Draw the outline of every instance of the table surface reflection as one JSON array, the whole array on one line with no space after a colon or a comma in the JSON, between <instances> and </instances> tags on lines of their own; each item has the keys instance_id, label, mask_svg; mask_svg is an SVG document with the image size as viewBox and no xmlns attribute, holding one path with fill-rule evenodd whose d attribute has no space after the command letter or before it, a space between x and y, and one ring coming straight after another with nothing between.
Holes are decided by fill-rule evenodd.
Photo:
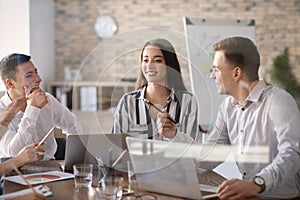
<instances>
[{"instance_id":1,"label":"table surface reflection","mask_svg":"<svg viewBox=\"0 0 300 200\"><path fill-rule=\"evenodd\" d=\"M100 190L97 186L98 177L94 176L93 181L93 187L89 188L85 188L75 189L74 179L71 179L47 183L44 185L47 185L53 193L53 196L46 198L52 200L73 199L84 200L99 199L99 194L96 192ZM25 174L36 173L40 172L53 171L61 171L60 166L61 161L53 160L49 161L40 161L28 164L23 166L20 170ZM203 174L199 177L199 181L204 183L211 182L215 184L224 180L224 178L211 171L210 171ZM28 187L9 181L5 181L3 190L3 194L5 194L28 188ZM166 195L154 193L150 192L154 195L160 200L171 199L177 200L178 199L183 199L177 197ZM127 183L127 175L123 173L123 178L124 176L125 183ZM148 192L138 191L138 194L144 193L151 193ZM15 175L13 171L8 175ZM135 188L133 189L136 191L138 190ZM208 194L207 192L202 195Z\"/></svg>"}]
</instances>

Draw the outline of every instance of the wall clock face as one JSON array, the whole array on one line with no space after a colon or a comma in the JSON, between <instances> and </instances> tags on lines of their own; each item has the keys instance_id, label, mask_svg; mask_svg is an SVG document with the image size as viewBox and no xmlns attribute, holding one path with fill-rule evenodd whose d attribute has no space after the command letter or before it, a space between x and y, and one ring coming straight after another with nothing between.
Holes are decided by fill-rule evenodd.
<instances>
[{"instance_id":1,"label":"wall clock face","mask_svg":"<svg viewBox=\"0 0 300 200\"><path fill-rule=\"evenodd\" d=\"M106 15L98 17L95 23L94 27L97 34L100 38L107 38L111 37L116 33L117 29L117 25L115 21L112 17L108 15Z\"/></svg>"}]
</instances>

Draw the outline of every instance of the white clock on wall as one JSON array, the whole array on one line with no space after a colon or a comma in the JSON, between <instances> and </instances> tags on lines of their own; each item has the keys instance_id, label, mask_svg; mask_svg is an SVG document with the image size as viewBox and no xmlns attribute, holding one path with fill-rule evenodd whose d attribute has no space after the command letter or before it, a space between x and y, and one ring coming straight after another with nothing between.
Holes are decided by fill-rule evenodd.
<instances>
[{"instance_id":1,"label":"white clock on wall","mask_svg":"<svg viewBox=\"0 0 300 200\"><path fill-rule=\"evenodd\" d=\"M103 15L103 16L98 17L95 23L94 27L97 34L100 38L107 38L111 37L116 33L117 29L117 25L115 21L111 16L107 15Z\"/></svg>"}]
</instances>

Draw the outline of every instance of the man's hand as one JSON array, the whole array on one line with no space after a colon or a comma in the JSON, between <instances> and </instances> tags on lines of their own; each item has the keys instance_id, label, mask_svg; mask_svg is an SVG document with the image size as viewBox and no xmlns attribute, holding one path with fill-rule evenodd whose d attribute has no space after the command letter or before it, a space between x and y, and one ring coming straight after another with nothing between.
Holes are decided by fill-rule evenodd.
<instances>
[{"instance_id":1,"label":"man's hand","mask_svg":"<svg viewBox=\"0 0 300 200\"><path fill-rule=\"evenodd\" d=\"M260 187L255 184L252 180L245 180L235 179L231 179L223 182L219 187L217 192L218 194L219 199L228 199L233 200L238 199L238 200L247 198L248 197L254 196L260 191Z\"/></svg>"},{"instance_id":2,"label":"man's hand","mask_svg":"<svg viewBox=\"0 0 300 200\"><path fill-rule=\"evenodd\" d=\"M167 138L171 138L170 139L175 137L177 130L176 125L173 121L172 123L171 116L165 111L167 110L163 110L163 112L157 114L157 125L160 136L161 135Z\"/></svg>"},{"instance_id":3,"label":"man's hand","mask_svg":"<svg viewBox=\"0 0 300 200\"><path fill-rule=\"evenodd\" d=\"M45 152L44 149L40 148L36 148L36 146L39 144L37 143L33 143L35 144L28 145L23 148L23 149L13 158L16 159L15 165L18 167L19 167L27 163L36 161L41 159L41 156L40 158L39 153L43 153L42 154Z\"/></svg>"},{"instance_id":4,"label":"man's hand","mask_svg":"<svg viewBox=\"0 0 300 200\"><path fill-rule=\"evenodd\" d=\"M25 96L21 97L20 97L12 101L12 103L6 107L4 111L1 113L0 118L0 124L7 127L8 125L15 116L19 111L24 111L26 107L26 100L27 100Z\"/></svg>"},{"instance_id":5,"label":"man's hand","mask_svg":"<svg viewBox=\"0 0 300 200\"><path fill-rule=\"evenodd\" d=\"M25 87L24 87L27 99L27 104L30 105L40 108L40 109L44 107L48 102L47 98L46 93L39 88L34 88L31 92L29 88Z\"/></svg>"}]
</instances>

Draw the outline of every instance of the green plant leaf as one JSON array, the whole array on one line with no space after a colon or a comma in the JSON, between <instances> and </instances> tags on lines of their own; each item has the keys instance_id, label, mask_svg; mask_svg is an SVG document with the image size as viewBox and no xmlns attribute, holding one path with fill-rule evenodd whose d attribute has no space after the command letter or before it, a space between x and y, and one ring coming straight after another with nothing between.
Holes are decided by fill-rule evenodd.
<instances>
[{"instance_id":1,"label":"green plant leaf","mask_svg":"<svg viewBox=\"0 0 300 200\"><path fill-rule=\"evenodd\" d=\"M284 48L286 49L278 56L273 60L273 64L271 69L270 71L271 81L273 85L277 85L288 91L297 101L299 108L300 102L300 86L297 80L292 71L292 68L289 61L289 55L288 48Z\"/></svg>"}]
</instances>

